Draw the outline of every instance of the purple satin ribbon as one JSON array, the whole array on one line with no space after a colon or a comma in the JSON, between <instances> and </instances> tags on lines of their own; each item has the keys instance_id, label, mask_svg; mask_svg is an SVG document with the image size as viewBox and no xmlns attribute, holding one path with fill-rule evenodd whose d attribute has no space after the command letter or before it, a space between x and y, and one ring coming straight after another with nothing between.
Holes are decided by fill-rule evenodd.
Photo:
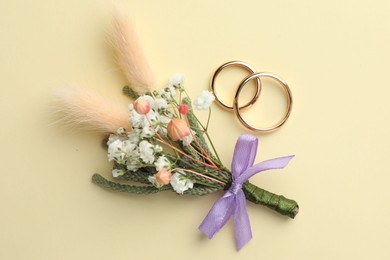
<instances>
[{"instance_id":1,"label":"purple satin ribbon","mask_svg":"<svg viewBox=\"0 0 390 260\"><path fill-rule=\"evenodd\" d=\"M217 200L199 227L200 230L210 239L224 226L231 216L233 216L237 247L239 251L247 242L251 241L252 235L249 218L246 209L246 199L242 187L243 183L247 181L252 176L260 172L272 169L283 169L294 156L289 156L272 159L253 165L257 153L258 139L252 135L245 134L240 136L236 144L232 161L232 179L233 181L231 186L220 199Z\"/></svg>"}]
</instances>

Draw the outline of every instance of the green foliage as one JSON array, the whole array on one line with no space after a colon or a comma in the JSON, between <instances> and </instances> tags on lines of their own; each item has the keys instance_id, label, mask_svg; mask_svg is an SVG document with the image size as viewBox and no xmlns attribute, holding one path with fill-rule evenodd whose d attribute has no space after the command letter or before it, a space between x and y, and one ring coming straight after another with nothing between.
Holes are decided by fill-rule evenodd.
<instances>
[{"instance_id":1,"label":"green foliage","mask_svg":"<svg viewBox=\"0 0 390 260\"><path fill-rule=\"evenodd\" d=\"M222 189L218 188L203 186L194 186L194 188L190 189L185 191L184 194L191 195L196 195L201 196L209 194L215 192Z\"/></svg>"},{"instance_id":2,"label":"green foliage","mask_svg":"<svg viewBox=\"0 0 390 260\"><path fill-rule=\"evenodd\" d=\"M126 95L135 100L140 96L138 93L133 90L128 86L124 86L122 90L122 93Z\"/></svg>"},{"instance_id":3,"label":"green foliage","mask_svg":"<svg viewBox=\"0 0 390 260\"><path fill-rule=\"evenodd\" d=\"M120 179L128 181L137 182L150 185L150 180L149 182L148 177L154 174L156 172L152 173L143 167L135 172L131 171L127 171L124 175L116 177L119 179Z\"/></svg>"},{"instance_id":4,"label":"green foliage","mask_svg":"<svg viewBox=\"0 0 390 260\"><path fill-rule=\"evenodd\" d=\"M169 190L172 188L169 186L163 186L163 187L159 189L153 186L142 186L130 185L118 183L113 182L106 179L102 176L98 174L94 174L92 178L92 181L96 184L104 188L114 191L119 192L123 192L135 194L143 194L143 195L156 193L162 191Z\"/></svg>"}]
</instances>

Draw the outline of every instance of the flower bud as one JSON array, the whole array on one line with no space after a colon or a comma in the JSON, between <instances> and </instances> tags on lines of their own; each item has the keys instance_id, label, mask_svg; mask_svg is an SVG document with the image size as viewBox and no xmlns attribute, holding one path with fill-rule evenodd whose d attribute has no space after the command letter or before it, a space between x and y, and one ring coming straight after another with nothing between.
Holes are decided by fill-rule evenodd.
<instances>
[{"instance_id":1,"label":"flower bud","mask_svg":"<svg viewBox=\"0 0 390 260\"><path fill-rule=\"evenodd\" d=\"M174 141L176 141L186 136L190 135L190 130L187 125L185 121L181 120L182 119L175 118L170 121L167 127L168 136Z\"/></svg>"},{"instance_id":2,"label":"flower bud","mask_svg":"<svg viewBox=\"0 0 390 260\"><path fill-rule=\"evenodd\" d=\"M180 114L185 115L188 113L189 109L188 105L186 104L182 104L180 105L178 111L179 109Z\"/></svg>"},{"instance_id":3,"label":"flower bud","mask_svg":"<svg viewBox=\"0 0 390 260\"><path fill-rule=\"evenodd\" d=\"M150 104L147 100L138 98L134 103L134 107L135 111L139 114L146 115L150 110Z\"/></svg>"},{"instance_id":4,"label":"flower bud","mask_svg":"<svg viewBox=\"0 0 390 260\"><path fill-rule=\"evenodd\" d=\"M170 180L172 176L171 172L167 170L164 169L160 171L156 174L156 181L157 183L162 185L166 185L170 183Z\"/></svg>"}]
</instances>

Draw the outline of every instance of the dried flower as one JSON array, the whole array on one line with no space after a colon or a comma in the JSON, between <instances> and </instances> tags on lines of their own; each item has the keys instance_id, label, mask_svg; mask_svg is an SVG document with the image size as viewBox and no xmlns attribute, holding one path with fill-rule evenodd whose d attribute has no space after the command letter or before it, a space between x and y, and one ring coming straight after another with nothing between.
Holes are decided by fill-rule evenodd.
<instances>
[{"instance_id":1,"label":"dried flower","mask_svg":"<svg viewBox=\"0 0 390 260\"><path fill-rule=\"evenodd\" d=\"M193 182L184 175L185 174L179 173L174 173L171 178L170 183L175 191L180 194L183 194L185 190L192 189L193 187Z\"/></svg>"},{"instance_id":2,"label":"dried flower","mask_svg":"<svg viewBox=\"0 0 390 260\"><path fill-rule=\"evenodd\" d=\"M156 168L156 171L160 171L164 169L168 169L170 167L170 163L168 159L163 155L159 157L154 164Z\"/></svg>"},{"instance_id":3,"label":"dried flower","mask_svg":"<svg viewBox=\"0 0 390 260\"><path fill-rule=\"evenodd\" d=\"M142 47L137 33L135 28L125 13L117 7L114 14L113 29L114 29L112 37L113 44L116 50L118 62L122 70L128 81L136 92L143 93L152 91L156 83L155 75L147 59Z\"/></svg>"},{"instance_id":4,"label":"dried flower","mask_svg":"<svg viewBox=\"0 0 390 260\"><path fill-rule=\"evenodd\" d=\"M184 75L180 73L178 73L174 75L169 79L169 81L167 85L168 89L170 87L179 88L183 85L184 79Z\"/></svg>"},{"instance_id":5,"label":"dried flower","mask_svg":"<svg viewBox=\"0 0 390 260\"><path fill-rule=\"evenodd\" d=\"M139 147L140 158L146 163L153 163L155 159L154 156L153 145L148 142L149 141L144 140L140 142Z\"/></svg>"},{"instance_id":6,"label":"dried flower","mask_svg":"<svg viewBox=\"0 0 390 260\"><path fill-rule=\"evenodd\" d=\"M167 107L167 101L165 99L161 98L157 98L154 102L153 107L153 109L166 109Z\"/></svg>"},{"instance_id":7,"label":"dried flower","mask_svg":"<svg viewBox=\"0 0 390 260\"><path fill-rule=\"evenodd\" d=\"M179 109L180 114L185 115L188 113L189 109L188 105L186 104L182 104L180 105L178 111Z\"/></svg>"},{"instance_id":8,"label":"dried flower","mask_svg":"<svg viewBox=\"0 0 390 260\"><path fill-rule=\"evenodd\" d=\"M112 172L113 177L115 177L115 178L123 175L124 173L125 175L125 171L121 169L113 169Z\"/></svg>"},{"instance_id":9,"label":"dried flower","mask_svg":"<svg viewBox=\"0 0 390 260\"><path fill-rule=\"evenodd\" d=\"M175 87L171 86L165 88L163 93L162 94L163 98L164 96L165 98L168 102L176 95L176 91Z\"/></svg>"},{"instance_id":10,"label":"dried flower","mask_svg":"<svg viewBox=\"0 0 390 260\"><path fill-rule=\"evenodd\" d=\"M122 127L128 130L132 129L129 123L126 119L128 114L126 107L119 104L87 90L88 89L58 89L54 91L60 102L58 107L56 105L57 113L61 116L59 122L71 127L75 126L101 133L115 133L118 129Z\"/></svg>"},{"instance_id":11,"label":"dried flower","mask_svg":"<svg viewBox=\"0 0 390 260\"><path fill-rule=\"evenodd\" d=\"M156 177L156 182L162 185L166 185L169 184L172 176L172 173L170 171L163 169L156 174L155 179Z\"/></svg>"},{"instance_id":12,"label":"dried flower","mask_svg":"<svg viewBox=\"0 0 390 260\"><path fill-rule=\"evenodd\" d=\"M129 157L133 156L134 150L136 149L136 145L132 143L128 140L122 140L118 138L114 140L114 137L110 137L108 141L108 155L109 161L113 160L119 163L124 163L128 158Z\"/></svg>"},{"instance_id":13,"label":"dried flower","mask_svg":"<svg viewBox=\"0 0 390 260\"><path fill-rule=\"evenodd\" d=\"M193 139L193 135L195 135L196 133L195 131L191 130L191 131L193 134L192 136L191 134L182 138L181 139L183 145L186 146L191 145L191 143L192 143L194 139Z\"/></svg>"},{"instance_id":14,"label":"dried flower","mask_svg":"<svg viewBox=\"0 0 390 260\"><path fill-rule=\"evenodd\" d=\"M175 118L170 121L167 127L168 135L173 141L176 141L183 138L184 137L190 135L190 130L187 125L185 121L181 120L182 119Z\"/></svg>"},{"instance_id":15,"label":"dried flower","mask_svg":"<svg viewBox=\"0 0 390 260\"><path fill-rule=\"evenodd\" d=\"M137 113L142 115L146 115L150 110L150 103L146 100L142 98L138 98L134 103L134 108Z\"/></svg>"},{"instance_id":16,"label":"dried flower","mask_svg":"<svg viewBox=\"0 0 390 260\"><path fill-rule=\"evenodd\" d=\"M143 128L140 135L141 138L148 138L152 137L155 133L151 128L152 127L146 126L144 127Z\"/></svg>"},{"instance_id":17,"label":"dried flower","mask_svg":"<svg viewBox=\"0 0 390 260\"><path fill-rule=\"evenodd\" d=\"M212 102L215 100L215 96L209 91L205 91L205 90L201 92L201 93L194 101L194 108L198 110L206 110L210 107Z\"/></svg>"}]
</instances>

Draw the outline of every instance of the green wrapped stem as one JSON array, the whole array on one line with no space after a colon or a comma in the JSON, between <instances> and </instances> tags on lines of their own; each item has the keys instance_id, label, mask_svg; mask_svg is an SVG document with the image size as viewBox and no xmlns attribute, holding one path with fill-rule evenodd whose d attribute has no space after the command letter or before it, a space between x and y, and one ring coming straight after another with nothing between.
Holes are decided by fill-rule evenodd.
<instances>
[{"instance_id":1,"label":"green wrapped stem","mask_svg":"<svg viewBox=\"0 0 390 260\"><path fill-rule=\"evenodd\" d=\"M202 186L198 186L191 189L185 191L184 194L191 195L196 195L201 196L209 194L219 190L221 190L221 189L213 187Z\"/></svg>"},{"instance_id":2,"label":"green wrapped stem","mask_svg":"<svg viewBox=\"0 0 390 260\"><path fill-rule=\"evenodd\" d=\"M122 184L113 182L106 179L102 176L98 174L94 174L92 178L92 181L96 184L102 187L113 191L120 192L125 192L135 194L151 194L170 189L170 186L163 186L163 187L159 189L153 186L141 186Z\"/></svg>"},{"instance_id":3,"label":"green wrapped stem","mask_svg":"<svg viewBox=\"0 0 390 260\"><path fill-rule=\"evenodd\" d=\"M242 187L245 195L248 200L256 204L260 204L274 210L283 215L290 216L288 217L293 218L299 213L299 207L296 201L286 198L283 196L274 194L258 187L248 182L245 182Z\"/></svg>"},{"instance_id":4,"label":"green wrapped stem","mask_svg":"<svg viewBox=\"0 0 390 260\"><path fill-rule=\"evenodd\" d=\"M290 216L288 217L293 218L299 213L299 207L296 201L284 197L284 196L274 194L258 187L248 182L245 182L242 187L247 200L257 204L263 205L283 215ZM104 177L98 174L93 174L92 181L96 184L107 189L118 192L123 192L135 194L144 194L144 195L156 193L161 191L172 190L172 186L168 185L158 188L152 186L144 186L130 185L113 182L104 178ZM197 185L192 189L187 190L184 194L193 195L205 195L222 189L217 187L209 187L201 185Z\"/></svg>"},{"instance_id":5,"label":"green wrapped stem","mask_svg":"<svg viewBox=\"0 0 390 260\"><path fill-rule=\"evenodd\" d=\"M157 193L161 191L171 190L174 191L170 185L164 186L160 188L157 188L153 186L142 186L130 185L118 183L108 180L99 174L94 174L92 178L93 183L98 185L103 188L117 192L124 192L134 194L141 194L145 195L150 194ZM185 191L185 194L192 195L196 195L201 196L209 194L216 191L221 190L221 188L197 185L192 189L188 189L190 190Z\"/></svg>"}]
</instances>

